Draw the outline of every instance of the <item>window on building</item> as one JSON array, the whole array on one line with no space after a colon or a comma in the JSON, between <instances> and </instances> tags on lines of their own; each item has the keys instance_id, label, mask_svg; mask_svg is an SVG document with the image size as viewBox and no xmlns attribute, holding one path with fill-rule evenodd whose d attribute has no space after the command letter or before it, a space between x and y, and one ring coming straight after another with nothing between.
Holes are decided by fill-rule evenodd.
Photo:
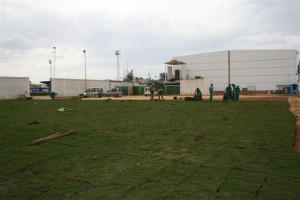
<instances>
[{"instance_id":1,"label":"window on building","mask_svg":"<svg viewBox=\"0 0 300 200\"><path fill-rule=\"evenodd\" d=\"M175 80L179 80L180 78L180 70L175 70Z\"/></svg>"}]
</instances>

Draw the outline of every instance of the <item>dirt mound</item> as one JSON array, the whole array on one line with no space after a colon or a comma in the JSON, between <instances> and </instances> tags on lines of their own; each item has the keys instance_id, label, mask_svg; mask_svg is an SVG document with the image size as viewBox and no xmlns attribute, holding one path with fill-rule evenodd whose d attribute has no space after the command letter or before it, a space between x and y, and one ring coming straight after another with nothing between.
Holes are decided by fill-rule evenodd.
<instances>
[{"instance_id":1,"label":"dirt mound","mask_svg":"<svg viewBox=\"0 0 300 200\"><path fill-rule=\"evenodd\" d=\"M289 97L288 100L289 104L290 102L290 106L289 110L294 114L296 118L295 127L295 132L294 145L296 152L300 154L300 116L300 99L296 97Z\"/></svg>"}]
</instances>

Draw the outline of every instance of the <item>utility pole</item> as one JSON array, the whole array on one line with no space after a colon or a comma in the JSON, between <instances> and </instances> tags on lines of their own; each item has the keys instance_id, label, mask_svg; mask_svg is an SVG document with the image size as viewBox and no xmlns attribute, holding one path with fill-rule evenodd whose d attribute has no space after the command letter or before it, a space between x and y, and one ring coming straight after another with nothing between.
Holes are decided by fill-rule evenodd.
<instances>
[{"instance_id":1,"label":"utility pole","mask_svg":"<svg viewBox=\"0 0 300 200\"><path fill-rule=\"evenodd\" d=\"M84 55L85 59L85 91L87 88L87 81L86 68L86 50L83 50Z\"/></svg>"},{"instance_id":2,"label":"utility pole","mask_svg":"<svg viewBox=\"0 0 300 200\"><path fill-rule=\"evenodd\" d=\"M128 59L127 62L127 72L126 72L128 75Z\"/></svg>"},{"instance_id":3,"label":"utility pole","mask_svg":"<svg viewBox=\"0 0 300 200\"><path fill-rule=\"evenodd\" d=\"M166 73L167 66L165 64L165 73L164 77L165 75L164 79L165 83L167 80L167 71Z\"/></svg>"},{"instance_id":4,"label":"utility pole","mask_svg":"<svg viewBox=\"0 0 300 200\"><path fill-rule=\"evenodd\" d=\"M230 60L230 51L228 51L228 84L229 86L231 82L230 77L230 65L231 61Z\"/></svg>"},{"instance_id":5,"label":"utility pole","mask_svg":"<svg viewBox=\"0 0 300 200\"><path fill-rule=\"evenodd\" d=\"M119 81L120 80L119 71L119 57L121 50L117 50L116 49L115 54L117 57L117 80Z\"/></svg>"},{"instance_id":6,"label":"utility pole","mask_svg":"<svg viewBox=\"0 0 300 200\"><path fill-rule=\"evenodd\" d=\"M56 52L56 47L53 47L54 51L54 58L53 62L54 68L54 79L55 77L55 66Z\"/></svg>"},{"instance_id":7,"label":"utility pole","mask_svg":"<svg viewBox=\"0 0 300 200\"><path fill-rule=\"evenodd\" d=\"M148 78L150 82L151 78L150 67L149 69Z\"/></svg>"},{"instance_id":8,"label":"utility pole","mask_svg":"<svg viewBox=\"0 0 300 200\"><path fill-rule=\"evenodd\" d=\"M297 70L297 74L296 72L297 78L297 83L299 86L299 82L300 68L300 59L298 65Z\"/></svg>"},{"instance_id":9,"label":"utility pole","mask_svg":"<svg viewBox=\"0 0 300 200\"><path fill-rule=\"evenodd\" d=\"M50 81L52 78L52 62L53 61L49 60L50 68Z\"/></svg>"}]
</instances>

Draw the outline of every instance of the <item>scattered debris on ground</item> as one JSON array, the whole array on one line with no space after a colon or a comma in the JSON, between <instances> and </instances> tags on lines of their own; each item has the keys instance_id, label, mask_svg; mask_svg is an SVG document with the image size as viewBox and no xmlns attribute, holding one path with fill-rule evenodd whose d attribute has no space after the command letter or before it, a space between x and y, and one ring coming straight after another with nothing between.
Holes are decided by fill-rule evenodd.
<instances>
[{"instance_id":1,"label":"scattered debris on ground","mask_svg":"<svg viewBox=\"0 0 300 200\"><path fill-rule=\"evenodd\" d=\"M71 111L72 111L72 109L68 109L64 107L63 107L61 108L60 108L54 111L60 112Z\"/></svg>"},{"instance_id":2,"label":"scattered debris on ground","mask_svg":"<svg viewBox=\"0 0 300 200\"><path fill-rule=\"evenodd\" d=\"M300 116L300 99L296 97L290 97L289 96L288 101L290 105L290 106L289 110L294 114L296 118L295 127L295 133L294 142L293 144L297 153L300 154Z\"/></svg>"},{"instance_id":3,"label":"scattered debris on ground","mask_svg":"<svg viewBox=\"0 0 300 200\"><path fill-rule=\"evenodd\" d=\"M27 124L30 125L40 124L41 123L37 121L33 121Z\"/></svg>"}]
</instances>

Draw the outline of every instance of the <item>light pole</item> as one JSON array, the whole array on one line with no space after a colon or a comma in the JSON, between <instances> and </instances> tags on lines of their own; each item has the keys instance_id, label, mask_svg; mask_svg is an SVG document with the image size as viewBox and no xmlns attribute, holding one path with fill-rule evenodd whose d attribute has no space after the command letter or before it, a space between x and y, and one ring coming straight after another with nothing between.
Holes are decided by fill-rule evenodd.
<instances>
[{"instance_id":1,"label":"light pole","mask_svg":"<svg viewBox=\"0 0 300 200\"><path fill-rule=\"evenodd\" d=\"M50 81L52 77L52 62L53 61L49 60L50 68Z\"/></svg>"},{"instance_id":2,"label":"light pole","mask_svg":"<svg viewBox=\"0 0 300 200\"><path fill-rule=\"evenodd\" d=\"M299 82L300 68L300 59L299 62L297 66L298 66L297 69L297 74L296 72L297 78L297 83L299 86Z\"/></svg>"},{"instance_id":3,"label":"light pole","mask_svg":"<svg viewBox=\"0 0 300 200\"><path fill-rule=\"evenodd\" d=\"M167 77L166 72L167 74L166 69L167 68L165 64L165 70L164 79L165 83L167 81Z\"/></svg>"},{"instance_id":4,"label":"light pole","mask_svg":"<svg viewBox=\"0 0 300 200\"><path fill-rule=\"evenodd\" d=\"M55 77L55 66L56 52L56 47L53 47L54 51L54 58L53 62L54 68L54 79Z\"/></svg>"},{"instance_id":5,"label":"light pole","mask_svg":"<svg viewBox=\"0 0 300 200\"><path fill-rule=\"evenodd\" d=\"M231 71L230 67L231 63L230 55L230 51L228 51L228 85L232 84L231 83Z\"/></svg>"},{"instance_id":6,"label":"light pole","mask_svg":"<svg viewBox=\"0 0 300 200\"><path fill-rule=\"evenodd\" d=\"M118 51L115 51L115 55L117 56L117 80L120 80L119 75L119 60L120 50L116 50Z\"/></svg>"},{"instance_id":7,"label":"light pole","mask_svg":"<svg viewBox=\"0 0 300 200\"><path fill-rule=\"evenodd\" d=\"M86 68L86 50L83 50L84 55L85 59L85 91L87 88L87 81Z\"/></svg>"}]
</instances>

